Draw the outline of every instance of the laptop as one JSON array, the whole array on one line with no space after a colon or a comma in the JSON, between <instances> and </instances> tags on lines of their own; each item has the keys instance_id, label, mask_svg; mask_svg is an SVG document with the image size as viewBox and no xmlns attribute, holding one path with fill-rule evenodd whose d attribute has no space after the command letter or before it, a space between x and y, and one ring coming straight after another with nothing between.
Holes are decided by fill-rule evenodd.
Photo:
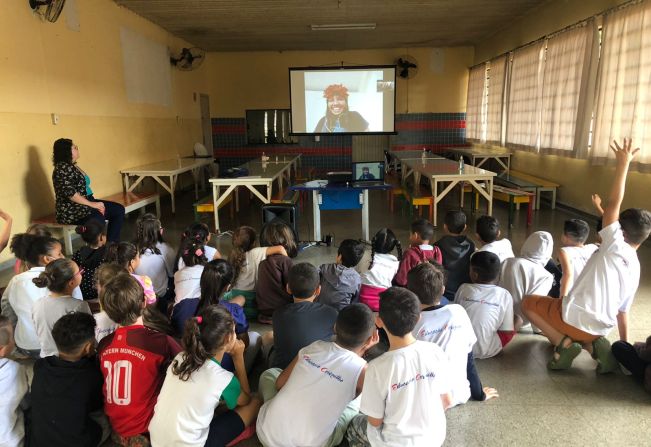
<instances>
[{"instance_id":1,"label":"laptop","mask_svg":"<svg viewBox=\"0 0 651 447\"><path fill-rule=\"evenodd\" d=\"M371 162L356 162L352 164L353 182L353 187L359 187L378 186L384 184L385 166L385 161L373 161Z\"/></svg>"}]
</instances>

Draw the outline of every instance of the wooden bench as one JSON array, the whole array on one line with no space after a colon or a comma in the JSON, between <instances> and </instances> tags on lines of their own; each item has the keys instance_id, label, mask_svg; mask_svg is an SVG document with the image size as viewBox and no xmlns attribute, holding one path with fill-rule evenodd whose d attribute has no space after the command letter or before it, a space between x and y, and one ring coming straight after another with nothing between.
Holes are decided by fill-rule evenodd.
<instances>
[{"instance_id":1,"label":"wooden bench","mask_svg":"<svg viewBox=\"0 0 651 447\"><path fill-rule=\"evenodd\" d=\"M297 204L299 199L300 195L299 191L293 191L287 188L285 188L273 196L270 203L281 204Z\"/></svg>"},{"instance_id":2,"label":"wooden bench","mask_svg":"<svg viewBox=\"0 0 651 447\"><path fill-rule=\"evenodd\" d=\"M531 226L532 222L532 214L534 206L535 193L520 190L501 186L499 185L493 185L493 200L503 201L509 203L508 218L508 226L510 229L513 225L513 218L514 206L524 203L528 203L527 212L527 226ZM475 205L478 210L479 204L479 194L475 194Z\"/></svg>"},{"instance_id":3,"label":"wooden bench","mask_svg":"<svg viewBox=\"0 0 651 447\"><path fill-rule=\"evenodd\" d=\"M560 186L559 184L538 177L519 171L514 170L510 170L509 174L514 177L519 178L526 181L534 184L537 186L536 191L536 198L535 209L540 209L540 198L541 192L552 192L551 207L553 209L555 209L556 202L557 190Z\"/></svg>"},{"instance_id":4,"label":"wooden bench","mask_svg":"<svg viewBox=\"0 0 651 447\"><path fill-rule=\"evenodd\" d=\"M126 214L137 209L141 209L141 214L144 214L145 207L150 204L155 204L156 210L156 215L160 218L160 197L158 193L153 192L149 193L143 192L129 192L125 193L123 192L104 197L98 200L111 201L120 204L124 206ZM55 213L32 220L32 223L44 225L55 233L59 233L64 242L64 250L67 255L72 255L72 238L76 236L75 229L77 225L63 224L57 223Z\"/></svg>"},{"instance_id":5,"label":"wooden bench","mask_svg":"<svg viewBox=\"0 0 651 447\"><path fill-rule=\"evenodd\" d=\"M401 181L401 177L397 175L391 173L385 175L385 183L392 185L394 188L387 190L387 194L391 213L395 212L394 211L394 204L396 196L405 196L405 189Z\"/></svg>"},{"instance_id":6,"label":"wooden bench","mask_svg":"<svg viewBox=\"0 0 651 447\"><path fill-rule=\"evenodd\" d=\"M434 202L431 190L427 187L420 185L415 185L411 188L404 188L404 195L409 205L410 217L411 218L413 214L413 208L417 207L419 211L419 216L422 216L422 206L429 206L429 220L433 222L433 212Z\"/></svg>"},{"instance_id":7,"label":"wooden bench","mask_svg":"<svg viewBox=\"0 0 651 447\"><path fill-rule=\"evenodd\" d=\"M200 213L214 213L214 199L212 194L201 199L193 204L194 213L195 221L200 221ZM220 203L219 209L223 208L225 205L230 203L230 216L232 220L234 217L234 207L233 194L229 194L221 204Z\"/></svg>"}]
</instances>

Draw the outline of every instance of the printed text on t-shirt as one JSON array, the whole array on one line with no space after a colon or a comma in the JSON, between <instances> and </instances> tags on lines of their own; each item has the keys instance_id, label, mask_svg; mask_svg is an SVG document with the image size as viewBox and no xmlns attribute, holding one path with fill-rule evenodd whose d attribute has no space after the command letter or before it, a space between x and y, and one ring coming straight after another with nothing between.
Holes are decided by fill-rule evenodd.
<instances>
[{"instance_id":1,"label":"printed text on t-shirt","mask_svg":"<svg viewBox=\"0 0 651 447\"><path fill-rule=\"evenodd\" d=\"M307 364L317 369L322 373L328 376L333 379L337 380L338 382L343 383L344 379L339 375L338 375L331 371L326 367L321 367L323 366L319 365L312 360L310 356L306 355L304 355L302 360L305 360Z\"/></svg>"},{"instance_id":2,"label":"printed text on t-shirt","mask_svg":"<svg viewBox=\"0 0 651 447\"><path fill-rule=\"evenodd\" d=\"M391 385L391 390L394 391L422 380L429 379L434 379L437 375L433 372L428 372L424 374L417 373L416 376L404 382L395 383Z\"/></svg>"}]
</instances>

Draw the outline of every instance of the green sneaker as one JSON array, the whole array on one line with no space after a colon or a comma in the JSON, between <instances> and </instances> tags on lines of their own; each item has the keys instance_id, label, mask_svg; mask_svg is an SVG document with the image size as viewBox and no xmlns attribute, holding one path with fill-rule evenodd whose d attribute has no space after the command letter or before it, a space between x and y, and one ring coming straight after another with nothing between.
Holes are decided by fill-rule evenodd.
<instances>
[{"instance_id":1,"label":"green sneaker","mask_svg":"<svg viewBox=\"0 0 651 447\"><path fill-rule=\"evenodd\" d=\"M604 337L600 337L592 342L593 349L592 356L597 362L597 366L596 370L598 374L605 374L613 372L618 368L619 364L613 354L612 354L610 342Z\"/></svg>"},{"instance_id":2,"label":"green sneaker","mask_svg":"<svg viewBox=\"0 0 651 447\"><path fill-rule=\"evenodd\" d=\"M574 359L581 353L582 347L579 343L573 342L566 347L563 346L564 342L570 337L564 337L560 344L554 348L555 353L558 354L558 359L552 358L547 364L547 368L551 370L566 370L570 368Z\"/></svg>"}]
</instances>

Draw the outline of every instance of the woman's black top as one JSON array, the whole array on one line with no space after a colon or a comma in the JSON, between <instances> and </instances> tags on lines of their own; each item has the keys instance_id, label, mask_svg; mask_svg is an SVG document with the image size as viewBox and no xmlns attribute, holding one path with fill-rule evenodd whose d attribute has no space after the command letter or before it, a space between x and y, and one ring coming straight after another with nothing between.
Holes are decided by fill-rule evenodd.
<instances>
[{"instance_id":1,"label":"woman's black top","mask_svg":"<svg viewBox=\"0 0 651 447\"><path fill-rule=\"evenodd\" d=\"M86 197L86 183L84 175L73 163L59 162L55 164L52 178L55 192L56 212L56 222L62 224L75 224L89 215L93 211L90 207L73 202L71 198L75 193L79 193L81 196Z\"/></svg>"}]
</instances>

